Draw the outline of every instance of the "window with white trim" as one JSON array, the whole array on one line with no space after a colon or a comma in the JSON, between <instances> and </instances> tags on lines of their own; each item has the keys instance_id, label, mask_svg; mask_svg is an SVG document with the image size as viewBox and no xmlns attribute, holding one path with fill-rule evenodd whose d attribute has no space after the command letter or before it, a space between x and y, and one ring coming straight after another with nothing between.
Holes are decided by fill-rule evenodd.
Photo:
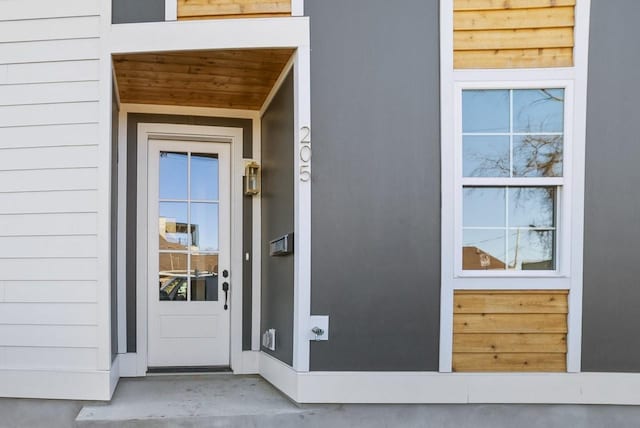
<instances>
[{"instance_id":1,"label":"window with white trim","mask_svg":"<svg viewBox=\"0 0 640 428\"><path fill-rule=\"evenodd\" d=\"M565 180L570 171L567 163L566 102L567 88L563 86L489 87L463 87L459 87L459 119L457 123L457 166L458 217L457 233L458 271L462 274L481 274L488 270L492 275L553 274L558 273L563 252L562 214L564 209L561 202L566 185Z\"/></svg>"}]
</instances>

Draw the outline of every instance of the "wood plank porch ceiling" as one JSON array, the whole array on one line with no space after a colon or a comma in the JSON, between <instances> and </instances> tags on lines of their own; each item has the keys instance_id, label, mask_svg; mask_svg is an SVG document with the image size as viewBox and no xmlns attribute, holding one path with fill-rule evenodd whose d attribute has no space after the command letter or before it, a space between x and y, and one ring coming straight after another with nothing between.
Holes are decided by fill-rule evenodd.
<instances>
[{"instance_id":1,"label":"wood plank porch ceiling","mask_svg":"<svg viewBox=\"0 0 640 428\"><path fill-rule=\"evenodd\" d=\"M277 80L293 53L293 49L251 49L247 50L228 50L172 52L117 55L113 58L120 99L122 103L170 105L259 110L262 106Z\"/></svg>"}]
</instances>

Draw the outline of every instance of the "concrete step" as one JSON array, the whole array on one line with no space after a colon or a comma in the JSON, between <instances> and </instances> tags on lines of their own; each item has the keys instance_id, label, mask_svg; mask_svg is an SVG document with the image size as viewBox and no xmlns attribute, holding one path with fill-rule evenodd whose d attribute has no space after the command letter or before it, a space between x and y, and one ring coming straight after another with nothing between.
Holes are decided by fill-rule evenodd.
<instances>
[{"instance_id":1,"label":"concrete step","mask_svg":"<svg viewBox=\"0 0 640 428\"><path fill-rule=\"evenodd\" d=\"M83 428L98 427L239 427L300 426L293 423L313 414L316 410L299 408L269 384L257 376L237 376L229 374L208 374L206 375L152 376L139 379L122 379L110 403L89 405L82 408L76 419L76 425Z\"/></svg>"}]
</instances>

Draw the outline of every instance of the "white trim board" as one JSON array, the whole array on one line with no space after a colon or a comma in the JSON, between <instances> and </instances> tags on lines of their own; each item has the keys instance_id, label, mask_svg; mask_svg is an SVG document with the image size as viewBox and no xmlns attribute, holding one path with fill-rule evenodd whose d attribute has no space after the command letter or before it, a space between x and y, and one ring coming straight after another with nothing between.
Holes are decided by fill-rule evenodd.
<instances>
[{"instance_id":1,"label":"white trim board","mask_svg":"<svg viewBox=\"0 0 640 428\"><path fill-rule=\"evenodd\" d=\"M286 19L280 18L250 18L222 20L204 20L163 22L139 24L118 24L112 26L110 50L114 54L167 51L184 51L218 49L271 48L289 48L309 44L309 19L305 17L291 17Z\"/></svg>"},{"instance_id":2,"label":"white trim board","mask_svg":"<svg viewBox=\"0 0 640 428\"><path fill-rule=\"evenodd\" d=\"M178 1L176 0L165 0L165 21L177 21L177 12L178 6L177 8Z\"/></svg>"},{"instance_id":3,"label":"white trim board","mask_svg":"<svg viewBox=\"0 0 640 428\"><path fill-rule=\"evenodd\" d=\"M260 375L293 400L305 404L338 403L346 404L350 403L373 404L377 403L400 404L465 404L469 403L486 404L589 404L640 405L640 373L503 373L470 374L426 372L319 372L297 373L290 367L265 353L260 353Z\"/></svg>"},{"instance_id":4,"label":"white trim board","mask_svg":"<svg viewBox=\"0 0 640 428\"><path fill-rule=\"evenodd\" d=\"M53 399L88 400L110 400L112 388L115 388L111 371L75 371L53 370L0 370L0 397Z\"/></svg>"}]
</instances>

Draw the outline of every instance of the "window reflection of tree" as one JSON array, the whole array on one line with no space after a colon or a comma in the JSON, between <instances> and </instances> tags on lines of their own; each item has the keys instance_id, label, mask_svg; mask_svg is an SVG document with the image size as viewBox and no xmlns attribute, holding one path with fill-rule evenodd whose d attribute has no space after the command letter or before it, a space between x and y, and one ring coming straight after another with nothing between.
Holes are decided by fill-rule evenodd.
<instances>
[{"instance_id":1,"label":"window reflection of tree","mask_svg":"<svg viewBox=\"0 0 640 428\"><path fill-rule=\"evenodd\" d=\"M474 156L479 166L473 170L471 176L557 177L563 174L563 135L534 135L532 128L545 129L544 119L533 125L529 119L528 129L517 136L512 136L511 155L493 156L476 152ZM509 228L509 248L515 240L515 246L510 251L507 269L517 269L520 261L521 268L526 260L522 259L522 242L528 242L531 247L530 252L539 255L541 260L535 260L531 267L538 263L538 268L554 269L555 260L555 207L556 191L555 187L512 187L509 193L509 204L516 207L528 208L529 215L537 215L538 218L531 217L531 224L519 227L515 230ZM545 89L539 90L541 97L530 103L530 107L540 103L564 103L564 99ZM544 218L551 219L551 224L535 224Z\"/></svg>"}]
</instances>

